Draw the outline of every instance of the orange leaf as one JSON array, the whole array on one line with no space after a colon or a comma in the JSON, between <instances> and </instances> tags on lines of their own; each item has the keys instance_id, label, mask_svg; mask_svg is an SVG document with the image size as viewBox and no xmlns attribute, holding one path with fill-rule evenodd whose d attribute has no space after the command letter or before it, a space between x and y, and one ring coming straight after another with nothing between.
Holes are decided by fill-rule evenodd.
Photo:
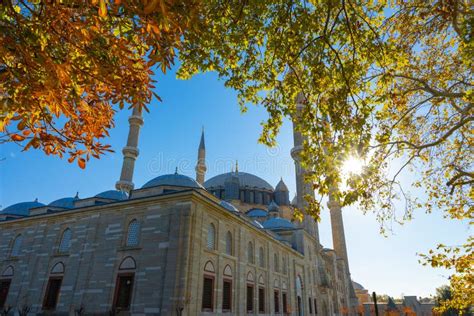
<instances>
[{"instance_id":1,"label":"orange leaf","mask_svg":"<svg viewBox=\"0 0 474 316\"><path fill-rule=\"evenodd\" d=\"M79 158L78 160L78 164L81 169L85 169L86 165L86 162L84 158Z\"/></svg>"},{"instance_id":2,"label":"orange leaf","mask_svg":"<svg viewBox=\"0 0 474 316\"><path fill-rule=\"evenodd\" d=\"M11 137L12 140L17 141L22 141L26 138L25 137L17 134L12 134Z\"/></svg>"},{"instance_id":3,"label":"orange leaf","mask_svg":"<svg viewBox=\"0 0 474 316\"><path fill-rule=\"evenodd\" d=\"M75 157L74 156L70 156L72 157L68 158L68 162L71 163L75 160Z\"/></svg>"}]
</instances>

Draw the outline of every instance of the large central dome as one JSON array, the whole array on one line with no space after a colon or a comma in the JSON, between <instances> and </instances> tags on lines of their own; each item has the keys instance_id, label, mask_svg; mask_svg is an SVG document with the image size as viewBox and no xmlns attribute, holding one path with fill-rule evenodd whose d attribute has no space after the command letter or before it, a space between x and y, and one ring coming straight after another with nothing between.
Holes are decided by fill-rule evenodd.
<instances>
[{"instance_id":1,"label":"large central dome","mask_svg":"<svg viewBox=\"0 0 474 316\"><path fill-rule=\"evenodd\" d=\"M238 171L240 172L232 172L221 174L211 178L204 183L205 188L221 187L219 186L224 187L224 184L227 178L231 176L238 177L241 187L247 186L252 188L256 187L256 188L269 190L274 192L274 189L268 182L257 176L249 173Z\"/></svg>"}]
</instances>

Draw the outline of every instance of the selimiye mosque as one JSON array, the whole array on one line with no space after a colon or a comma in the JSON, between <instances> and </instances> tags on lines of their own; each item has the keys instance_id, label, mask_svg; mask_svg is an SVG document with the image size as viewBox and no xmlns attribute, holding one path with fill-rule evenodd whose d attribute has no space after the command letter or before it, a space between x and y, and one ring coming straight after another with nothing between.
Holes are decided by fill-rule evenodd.
<instances>
[{"instance_id":1,"label":"selimiye mosque","mask_svg":"<svg viewBox=\"0 0 474 316\"><path fill-rule=\"evenodd\" d=\"M292 220L295 207L304 212L306 205L305 195L313 195L314 191L304 181L305 171L299 162L304 138L297 130L298 114L293 119L294 146L290 153L295 163L296 197L290 202L288 188L282 179L274 186L258 176L237 168L206 180L206 152L204 131L201 136L197 154L195 179L179 173L161 175L136 188L133 182L134 166L139 153L138 144L139 134L143 121L140 111L135 109L129 119L130 128L127 143L123 150L123 167L116 188L87 198L64 197L45 205L37 201L16 203L0 211L0 306L7 315L322 315L357 315L358 300L351 279L345 240L341 206L334 200L329 201L334 249L324 248L319 239L318 223L308 215L301 221ZM296 98L297 111L304 107L302 98Z\"/></svg>"}]
</instances>

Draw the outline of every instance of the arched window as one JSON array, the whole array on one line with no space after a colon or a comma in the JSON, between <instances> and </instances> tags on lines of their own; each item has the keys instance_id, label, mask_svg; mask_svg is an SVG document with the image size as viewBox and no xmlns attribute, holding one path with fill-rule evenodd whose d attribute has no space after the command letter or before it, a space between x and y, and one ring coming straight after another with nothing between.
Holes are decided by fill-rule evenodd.
<instances>
[{"instance_id":1,"label":"arched window","mask_svg":"<svg viewBox=\"0 0 474 316\"><path fill-rule=\"evenodd\" d=\"M138 246L139 242L139 224L138 220L134 219L129 223L128 228L127 235L126 246Z\"/></svg>"},{"instance_id":2,"label":"arched window","mask_svg":"<svg viewBox=\"0 0 474 316\"><path fill-rule=\"evenodd\" d=\"M274 256L274 268L275 272L279 272L279 258L277 253L275 253Z\"/></svg>"},{"instance_id":3,"label":"arched window","mask_svg":"<svg viewBox=\"0 0 474 316\"><path fill-rule=\"evenodd\" d=\"M260 247L259 250L259 266L263 268L265 266L265 262L264 253L263 247Z\"/></svg>"},{"instance_id":4,"label":"arched window","mask_svg":"<svg viewBox=\"0 0 474 316\"><path fill-rule=\"evenodd\" d=\"M58 251L60 252L58 253L65 253L69 251L70 247L71 240L71 236L72 234L70 229L68 228L64 230L61 238Z\"/></svg>"},{"instance_id":5,"label":"arched window","mask_svg":"<svg viewBox=\"0 0 474 316\"><path fill-rule=\"evenodd\" d=\"M282 257L282 266L283 274L287 274L287 266L285 257Z\"/></svg>"},{"instance_id":6,"label":"arched window","mask_svg":"<svg viewBox=\"0 0 474 316\"><path fill-rule=\"evenodd\" d=\"M248 262L254 264L254 250L252 242L249 242L248 245L247 252Z\"/></svg>"},{"instance_id":7,"label":"arched window","mask_svg":"<svg viewBox=\"0 0 474 316\"><path fill-rule=\"evenodd\" d=\"M120 263L115 286L115 293L113 301L113 308L119 311L125 311L129 310L132 302L132 296L133 292L135 271L136 267L136 263L133 257L127 256ZM137 220L133 220L130 224L134 221ZM138 222L137 225L138 228Z\"/></svg>"},{"instance_id":8,"label":"arched window","mask_svg":"<svg viewBox=\"0 0 474 316\"><path fill-rule=\"evenodd\" d=\"M226 235L226 254L229 255L233 255L232 238L231 232L229 230Z\"/></svg>"},{"instance_id":9,"label":"arched window","mask_svg":"<svg viewBox=\"0 0 474 316\"><path fill-rule=\"evenodd\" d=\"M215 269L213 264L211 261L207 261L204 267L203 285L202 298L202 311L208 312L212 312L214 308L214 303L215 273Z\"/></svg>"},{"instance_id":10,"label":"arched window","mask_svg":"<svg viewBox=\"0 0 474 316\"><path fill-rule=\"evenodd\" d=\"M62 262L58 262L50 269L50 274L47 285L44 298L43 299L43 310L53 310L56 308L58 301L62 283L65 267Z\"/></svg>"},{"instance_id":11,"label":"arched window","mask_svg":"<svg viewBox=\"0 0 474 316\"><path fill-rule=\"evenodd\" d=\"M216 249L215 244L215 238L216 230L214 224L210 223L208 227L207 238L207 248L211 250L215 250Z\"/></svg>"},{"instance_id":12,"label":"arched window","mask_svg":"<svg viewBox=\"0 0 474 316\"><path fill-rule=\"evenodd\" d=\"M223 312L231 312L232 308L232 270L230 266L226 265L223 272L224 276L223 280L222 297L222 308Z\"/></svg>"},{"instance_id":13,"label":"arched window","mask_svg":"<svg viewBox=\"0 0 474 316\"><path fill-rule=\"evenodd\" d=\"M11 255L12 257L16 257L20 255L22 243L22 240L23 238L21 234L17 236L13 242L11 251Z\"/></svg>"}]
</instances>

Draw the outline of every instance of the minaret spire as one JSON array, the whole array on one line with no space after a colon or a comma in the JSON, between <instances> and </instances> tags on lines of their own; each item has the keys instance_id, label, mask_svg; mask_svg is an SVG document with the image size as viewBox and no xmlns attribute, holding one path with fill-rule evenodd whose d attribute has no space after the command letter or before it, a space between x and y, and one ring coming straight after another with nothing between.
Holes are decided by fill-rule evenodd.
<instances>
[{"instance_id":1,"label":"minaret spire","mask_svg":"<svg viewBox=\"0 0 474 316\"><path fill-rule=\"evenodd\" d=\"M196 169L195 167L196 175L196 180L199 184L204 185L205 177L206 170L207 170L205 158L206 153L205 146L204 127L203 127L199 146L198 151L198 155Z\"/></svg>"},{"instance_id":2,"label":"minaret spire","mask_svg":"<svg viewBox=\"0 0 474 316\"><path fill-rule=\"evenodd\" d=\"M126 146L122 149L123 155L123 162L120 179L116 184L116 189L124 192L129 193L134 187L133 181L133 177L135 161L139 154L138 145L138 141L140 129L143 124L142 112L138 107L134 107L132 113L132 114L129 118L129 130L127 142Z\"/></svg>"},{"instance_id":3,"label":"minaret spire","mask_svg":"<svg viewBox=\"0 0 474 316\"><path fill-rule=\"evenodd\" d=\"M307 171L301 166L301 152L303 148L304 137L298 130L297 126L298 126L302 110L306 101L302 93L299 93L296 99L296 107L297 111L293 118L294 146L291 151L291 155L295 162L296 176L296 191L297 189L296 197L297 201L296 206L299 210L303 212L304 216L303 222L299 225L304 229L319 242L319 231L317 222L309 215L305 212L305 208L308 206L304 197L307 195L314 196L314 191L310 184L306 183L304 178Z\"/></svg>"}]
</instances>

